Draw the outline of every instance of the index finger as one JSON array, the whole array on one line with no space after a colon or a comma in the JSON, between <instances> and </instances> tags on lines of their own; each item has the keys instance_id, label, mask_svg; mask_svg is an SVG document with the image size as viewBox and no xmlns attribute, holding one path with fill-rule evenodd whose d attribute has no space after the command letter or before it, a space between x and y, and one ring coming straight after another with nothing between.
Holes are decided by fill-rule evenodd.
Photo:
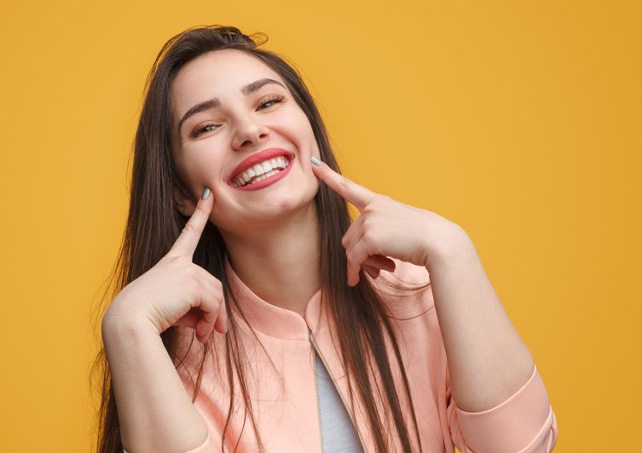
<instances>
[{"instance_id":1,"label":"index finger","mask_svg":"<svg viewBox=\"0 0 642 453\"><path fill-rule=\"evenodd\" d=\"M193 213L170 250L169 254L180 255L193 257L194 252L197 246L204 228L208 221L213 205L213 197L209 188L205 188L203 195L199 200ZM204 200L203 196L207 197Z\"/></svg>"},{"instance_id":2,"label":"index finger","mask_svg":"<svg viewBox=\"0 0 642 453\"><path fill-rule=\"evenodd\" d=\"M315 174L333 190L355 206L361 211L369 203L376 197L376 193L362 186L340 174L335 171L322 161L319 161L321 165L311 165L314 169Z\"/></svg>"}]
</instances>

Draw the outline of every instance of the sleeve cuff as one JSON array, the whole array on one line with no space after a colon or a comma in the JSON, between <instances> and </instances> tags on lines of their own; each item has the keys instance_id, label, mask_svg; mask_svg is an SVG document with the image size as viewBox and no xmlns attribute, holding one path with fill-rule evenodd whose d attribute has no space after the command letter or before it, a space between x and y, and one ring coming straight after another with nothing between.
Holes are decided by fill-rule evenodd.
<instances>
[{"instance_id":1,"label":"sleeve cuff","mask_svg":"<svg viewBox=\"0 0 642 453\"><path fill-rule=\"evenodd\" d=\"M467 445L473 452L492 452L547 453L551 451L557 439L557 423L550 404L546 388L535 366L532 375L524 385L505 401L490 409L480 412L467 412L462 410L455 405L454 409Z\"/></svg>"}]
</instances>

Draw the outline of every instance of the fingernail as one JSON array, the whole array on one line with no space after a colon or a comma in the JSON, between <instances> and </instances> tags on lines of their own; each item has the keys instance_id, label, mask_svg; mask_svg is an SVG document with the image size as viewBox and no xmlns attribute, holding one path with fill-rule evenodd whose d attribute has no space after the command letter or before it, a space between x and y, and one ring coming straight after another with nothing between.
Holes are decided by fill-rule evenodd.
<instances>
[{"instance_id":1,"label":"fingernail","mask_svg":"<svg viewBox=\"0 0 642 453\"><path fill-rule=\"evenodd\" d=\"M315 156L311 156L311 161L314 165L319 166L321 165L321 161Z\"/></svg>"},{"instance_id":2,"label":"fingernail","mask_svg":"<svg viewBox=\"0 0 642 453\"><path fill-rule=\"evenodd\" d=\"M208 198L211 192L209 188L205 187L202 194L201 199L204 200Z\"/></svg>"}]
</instances>

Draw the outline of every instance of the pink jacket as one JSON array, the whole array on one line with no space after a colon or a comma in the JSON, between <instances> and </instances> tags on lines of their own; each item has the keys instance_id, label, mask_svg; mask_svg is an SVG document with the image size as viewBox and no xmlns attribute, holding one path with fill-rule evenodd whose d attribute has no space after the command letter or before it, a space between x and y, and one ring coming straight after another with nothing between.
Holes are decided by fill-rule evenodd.
<instances>
[{"instance_id":1,"label":"pink jacket","mask_svg":"<svg viewBox=\"0 0 642 453\"><path fill-rule=\"evenodd\" d=\"M398 337L420 431L421 445L425 453L454 452L454 445L463 453L549 453L557 441L557 424L544 383L535 367L527 382L507 400L486 411L471 413L459 409L452 398L446 357L434 304L431 285L421 291L403 295L379 278L375 280L368 277L394 314L393 324ZM282 376L276 374L264 352L241 320L242 342L249 356L250 373L247 377L258 428L267 451L277 453L297 452L322 453L322 448L316 389L314 345L318 350L344 402L350 401L345 373L333 344L330 323L320 316L320 290L312 296L307 306L304 318L292 311L277 307L261 299L242 282L227 261L227 274L250 323ZM214 331L213 356L207 356L200 394L194 404L210 429L205 443L187 453L208 453L221 451L222 434L228 409L228 387L223 351L223 336ZM393 274L383 270L381 274L403 284L417 285L429 282L428 271L423 267L395 259L396 269ZM200 358L201 345L194 339L186 364L192 379L181 366L179 373L187 391L192 395ZM355 398L356 407L350 413L366 452L374 452L374 446L365 415L359 400ZM242 399L237 381L235 403L238 407L231 420L232 441L227 436L225 451L232 451L243 425ZM258 451L249 415L237 451L241 453ZM181 328L180 354L192 338L193 329ZM405 414L412 442L416 443L413 423L406 409ZM400 452L401 448L395 439L395 448L390 452ZM393 375L399 377L399 370L393 367ZM395 426L391 421L383 426ZM412 451L420 451L415 444Z\"/></svg>"}]
</instances>

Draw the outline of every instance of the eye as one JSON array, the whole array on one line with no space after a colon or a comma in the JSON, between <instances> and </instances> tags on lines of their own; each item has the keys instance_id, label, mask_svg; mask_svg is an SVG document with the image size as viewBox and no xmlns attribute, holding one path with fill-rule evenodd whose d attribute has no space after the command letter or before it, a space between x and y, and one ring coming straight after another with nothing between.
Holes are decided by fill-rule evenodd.
<instances>
[{"instance_id":1,"label":"eye","mask_svg":"<svg viewBox=\"0 0 642 453\"><path fill-rule=\"evenodd\" d=\"M273 95L266 98L264 98L261 102L260 107L262 107L272 102L279 103L283 102L285 99L285 97L281 95Z\"/></svg>"},{"instance_id":2,"label":"eye","mask_svg":"<svg viewBox=\"0 0 642 453\"><path fill-rule=\"evenodd\" d=\"M270 103L282 103L285 99L285 97L281 95L271 95L261 100L259 107L261 111L264 109L260 107L268 106L264 108L269 108L272 104ZM207 128L212 127L216 127L217 125L211 122L203 125L199 127L192 133L192 137L197 137L204 133L213 130Z\"/></svg>"},{"instance_id":3,"label":"eye","mask_svg":"<svg viewBox=\"0 0 642 453\"><path fill-rule=\"evenodd\" d=\"M216 126L215 124L211 123L206 123L195 130L192 134L193 137L197 137L203 133L209 131L208 127L212 126L212 127Z\"/></svg>"}]
</instances>

